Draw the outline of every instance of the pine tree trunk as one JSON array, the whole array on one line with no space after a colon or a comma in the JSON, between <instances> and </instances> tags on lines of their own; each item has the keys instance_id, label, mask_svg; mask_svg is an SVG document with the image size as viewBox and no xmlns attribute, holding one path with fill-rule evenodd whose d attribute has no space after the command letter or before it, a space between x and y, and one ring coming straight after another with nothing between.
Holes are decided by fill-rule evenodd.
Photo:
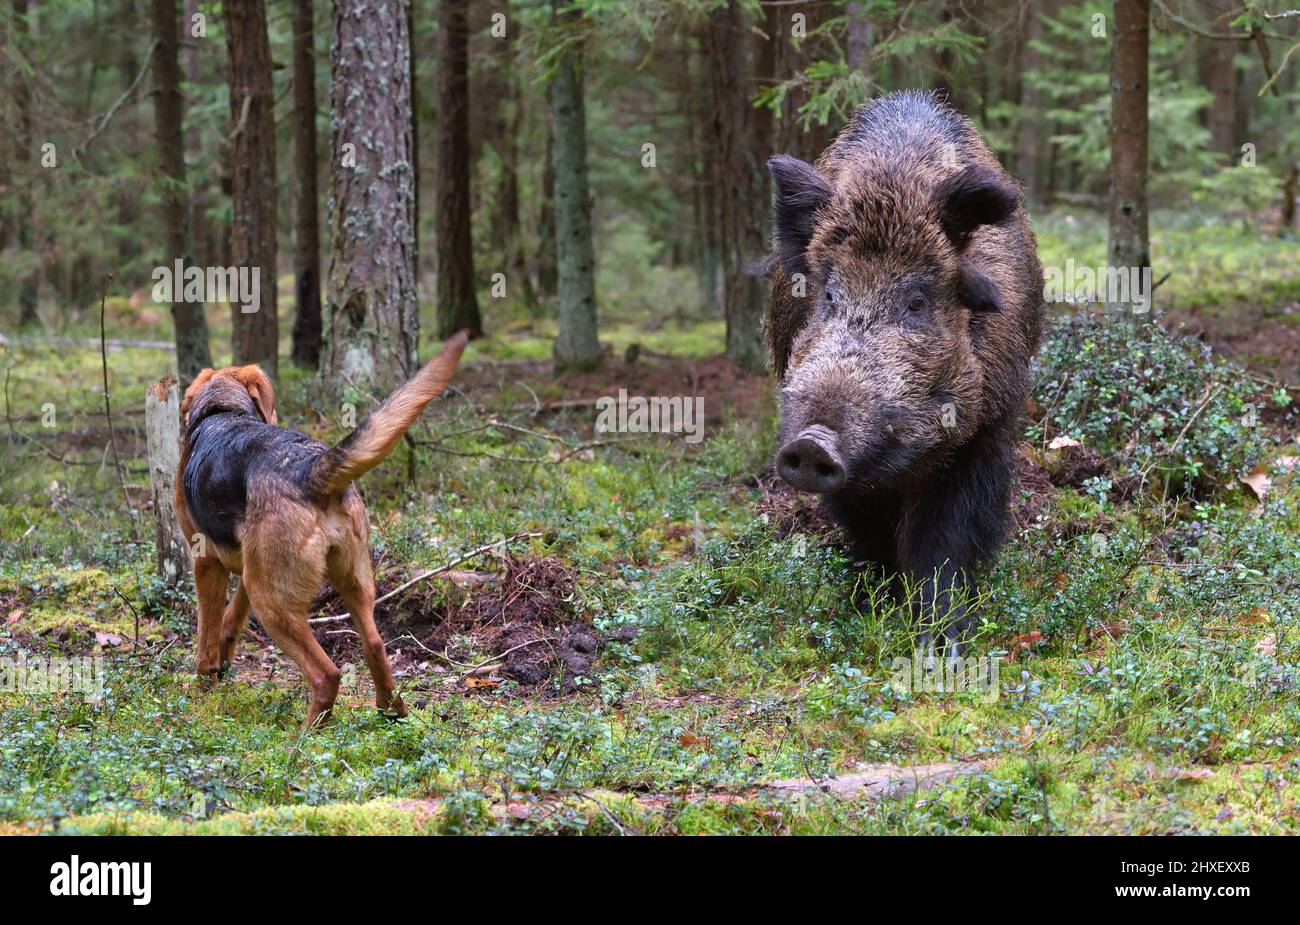
<instances>
[{"instance_id":1,"label":"pine tree trunk","mask_svg":"<svg viewBox=\"0 0 1300 925\"><path fill-rule=\"evenodd\" d=\"M1114 32L1111 49L1110 197L1109 202L1109 265L1116 268L1146 268L1150 267L1147 187L1148 163L1149 0L1114 0ZM1142 320L1150 320L1151 312L1147 310Z\"/></svg>"},{"instance_id":2,"label":"pine tree trunk","mask_svg":"<svg viewBox=\"0 0 1300 925\"><path fill-rule=\"evenodd\" d=\"M539 211L537 259L538 292L544 299L555 297L557 286L554 197L555 182L554 167L554 133L548 104L546 113L545 140L545 154L543 162Z\"/></svg>"},{"instance_id":3,"label":"pine tree trunk","mask_svg":"<svg viewBox=\"0 0 1300 925\"><path fill-rule=\"evenodd\" d=\"M866 72L874 39L874 22L865 14L863 3L857 0L848 4L847 9L851 17L847 25L846 52L846 62L849 69L855 72Z\"/></svg>"},{"instance_id":4,"label":"pine tree trunk","mask_svg":"<svg viewBox=\"0 0 1300 925\"><path fill-rule=\"evenodd\" d=\"M139 235L128 233L117 236L114 276L129 287L138 282L138 269L130 267L142 254ZM119 183L115 194L115 224L124 229L135 229L139 220L139 203L141 190L135 182ZM140 61L132 42L121 42L118 46L119 79L122 87L129 87L139 71ZM115 26L124 35L139 34L141 25L136 0L120 0ZM81 305L90 295L88 288L80 285L83 275L73 260L75 264L69 268L68 276L67 299Z\"/></svg>"},{"instance_id":5,"label":"pine tree trunk","mask_svg":"<svg viewBox=\"0 0 1300 925\"><path fill-rule=\"evenodd\" d=\"M700 305L710 311L723 311L720 265L718 250L716 210L716 166L713 154L712 101L710 97L708 64L704 52L707 37L701 32L698 45L692 44L688 66L682 70L685 84L681 91L688 102L687 127L691 156L693 187L693 226L695 230L695 266Z\"/></svg>"},{"instance_id":6,"label":"pine tree trunk","mask_svg":"<svg viewBox=\"0 0 1300 925\"><path fill-rule=\"evenodd\" d=\"M421 276L421 192L420 131L418 82L416 76L417 47L415 25L415 0L407 0L407 30L408 64L407 77L410 98L411 158L412 193L413 198L412 213L413 241L412 246L418 334L419 286ZM414 465L414 456L408 458L409 465Z\"/></svg>"},{"instance_id":7,"label":"pine tree trunk","mask_svg":"<svg viewBox=\"0 0 1300 925\"><path fill-rule=\"evenodd\" d=\"M161 180L159 185L164 243L163 265L170 269L178 259L187 263L193 260L189 240L183 126L183 105L180 89L179 38L176 0L152 0L152 27L157 46L152 64L154 84L154 116ZM177 301L171 305L177 353L177 368L183 383L189 383L203 369L212 366L208 329L203 304Z\"/></svg>"},{"instance_id":8,"label":"pine tree trunk","mask_svg":"<svg viewBox=\"0 0 1300 925\"><path fill-rule=\"evenodd\" d=\"M406 1L374 6L363 0L336 0L333 8L331 178L326 323L322 377L335 390L353 383L383 395L412 376L417 366L418 322L415 264L416 195L414 169L409 23Z\"/></svg>"},{"instance_id":9,"label":"pine tree trunk","mask_svg":"<svg viewBox=\"0 0 1300 925\"><path fill-rule=\"evenodd\" d=\"M260 304L256 311L243 311L247 307L232 300L232 349L234 365L257 364L273 379L278 373L277 256L276 229L276 154L271 65L264 0L226 0L227 38L230 67L230 103L232 116L234 169L232 205L231 254L232 264L258 274Z\"/></svg>"},{"instance_id":10,"label":"pine tree trunk","mask_svg":"<svg viewBox=\"0 0 1300 925\"><path fill-rule=\"evenodd\" d=\"M1219 154L1232 155L1237 151L1236 134L1238 83L1238 73L1233 60L1240 43L1235 40L1200 37L1202 48L1201 68L1203 81L1214 97L1206 112L1206 125L1210 132L1210 148ZM1233 10L1240 6L1233 0L1213 0L1208 4L1212 31L1224 33L1228 32Z\"/></svg>"},{"instance_id":11,"label":"pine tree trunk","mask_svg":"<svg viewBox=\"0 0 1300 925\"><path fill-rule=\"evenodd\" d=\"M296 314L292 338L292 355L295 363L313 369L318 368L321 349L321 324L319 224L314 35L312 0L293 0L293 85L294 99L293 130L295 194L295 278Z\"/></svg>"},{"instance_id":12,"label":"pine tree trunk","mask_svg":"<svg viewBox=\"0 0 1300 925\"><path fill-rule=\"evenodd\" d=\"M499 101L493 122L493 142L500 164L500 178L496 198L495 224L493 230L494 247L504 263L510 293L516 293L531 313L538 309L537 300L527 269L525 256L520 243L520 212L518 138L520 132L522 104L514 40L498 40L493 87Z\"/></svg>"},{"instance_id":13,"label":"pine tree trunk","mask_svg":"<svg viewBox=\"0 0 1300 925\"><path fill-rule=\"evenodd\" d=\"M29 77L24 75L19 78L14 92L17 112L17 131L14 139L15 163L18 167L18 175L28 189L23 197L26 201L15 217L17 246L20 253L29 253L36 239L32 227L36 204L36 158L33 149L34 133L31 86ZM18 295L20 328L38 324L37 308L40 274L39 270L34 270L21 281ZM28 0L13 0L14 38L26 54L31 52L28 43L30 28L28 17Z\"/></svg>"},{"instance_id":14,"label":"pine tree trunk","mask_svg":"<svg viewBox=\"0 0 1300 925\"><path fill-rule=\"evenodd\" d=\"M1296 225L1297 210L1296 206L1297 192L1300 187L1300 162L1293 162L1288 165L1283 184L1283 198L1281 210L1281 228L1286 229L1294 229Z\"/></svg>"},{"instance_id":15,"label":"pine tree trunk","mask_svg":"<svg viewBox=\"0 0 1300 925\"><path fill-rule=\"evenodd\" d=\"M1031 5L1025 12L1023 31L1024 43L1019 66L1021 117L1017 128L1016 151L1016 171L1024 187L1026 200L1032 204L1041 202L1042 192L1039 180L1040 170L1041 136L1038 128L1042 117L1039 111L1039 95L1037 90L1025 76L1025 72L1035 70L1040 66L1040 54L1034 44L1042 34L1041 12Z\"/></svg>"},{"instance_id":16,"label":"pine tree trunk","mask_svg":"<svg viewBox=\"0 0 1300 925\"><path fill-rule=\"evenodd\" d=\"M747 47L748 24L737 0L730 0L711 14L708 31L708 52L713 100L713 125L715 150L717 210L726 321L726 355L742 368L761 370L766 365L761 334L764 299L759 279L745 272L749 264L762 258L767 251L762 222L769 203L762 157L754 154L754 111L748 95L752 73L751 56Z\"/></svg>"},{"instance_id":17,"label":"pine tree trunk","mask_svg":"<svg viewBox=\"0 0 1300 925\"><path fill-rule=\"evenodd\" d=\"M468 58L467 0L438 0L438 110L437 250L436 314L439 338L445 338L462 329L469 329L472 336L481 335L482 329L475 288L471 223Z\"/></svg>"},{"instance_id":18,"label":"pine tree trunk","mask_svg":"<svg viewBox=\"0 0 1300 925\"><path fill-rule=\"evenodd\" d=\"M967 76L961 73L961 62L956 53L950 48L944 48L937 53L938 71L934 84L934 89L943 95L952 106L959 111L965 113L969 108L967 97ZM970 26L964 20L965 16L956 14L946 3L939 13L940 22L946 25L956 21L960 31L968 31Z\"/></svg>"},{"instance_id":19,"label":"pine tree trunk","mask_svg":"<svg viewBox=\"0 0 1300 925\"><path fill-rule=\"evenodd\" d=\"M205 266L225 263L225 259L216 254L212 239L212 229L205 210L211 180L200 171L198 176L189 176L188 219L190 256L197 264ZM199 0L184 0L180 36L184 57L183 71L186 83L197 87L203 80L199 43L205 40L192 35L194 15L199 12ZM193 120L188 120L184 132L186 161L200 162L203 154L202 136Z\"/></svg>"},{"instance_id":20,"label":"pine tree trunk","mask_svg":"<svg viewBox=\"0 0 1300 925\"><path fill-rule=\"evenodd\" d=\"M581 54L579 47L571 46L557 61L555 75L550 87L550 107L553 138L554 200L556 239L557 288L559 299L558 334L552 350L557 370L577 370L594 368L600 363L594 284L594 255L587 170L585 108ZM556 20L568 18L559 16L560 0L551 0Z\"/></svg>"}]
</instances>

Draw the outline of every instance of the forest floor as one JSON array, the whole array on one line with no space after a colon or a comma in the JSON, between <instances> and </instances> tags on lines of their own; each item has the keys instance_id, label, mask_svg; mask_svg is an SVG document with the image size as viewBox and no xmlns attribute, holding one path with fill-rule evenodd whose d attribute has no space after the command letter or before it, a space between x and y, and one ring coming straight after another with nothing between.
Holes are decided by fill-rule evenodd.
<instances>
[{"instance_id":1,"label":"forest floor","mask_svg":"<svg viewBox=\"0 0 1300 925\"><path fill-rule=\"evenodd\" d=\"M1015 530L997 566L981 579L980 626L970 654L988 659L994 683L956 692L914 682L914 633L881 574L856 570L810 500L783 488L769 471L777 422L770 379L738 372L714 355L723 331L718 321L667 320L651 331L607 311L601 336L612 348L602 371L556 382L545 359L551 324L485 309L494 336L471 346L453 391L427 411L414 440L363 480L381 594L487 544L499 545L392 596L377 613L411 716L392 723L375 713L368 676L347 622L318 622L317 636L345 670L334 722L304 736L305 684L254 623L240 647L233 677L204 692L192 679L193 598L154 577L142 416L144 390L172 361L167 352L138 342L169 339L158 312L121 297L110 306L112 396L120 452L140 523L134 540L108 447L97 345L10 335L1 351L8 439L0 472L0 657L102 656L104 696L0 691L0 833L44 832L1041 833L1300 832L1300 419L1297 384L1300 284L1293 243L1191 229L1156 236L1156 258L1180 269L1159 292L1168 327L1181 319L1219 349L1161 332L1145 340L1100 316L1058 317L1038 362L1014 499ZM698 444L658 434L595 435L593 400L623 388L631 395L703 395L706 426ZM285 366L278 402L280 421L330 443L347 432L340 411L320 406L310 376ZM1038 223L1043 260L1104 254L1095 224L1052 215ZM59 337L93 338L92 312ZM228 322L213 308L214 344L227 342ZM338 600L323 593L315 617L340 613ZM57 425L41 426L47 402Z\"/></svg>"}]
</instances>

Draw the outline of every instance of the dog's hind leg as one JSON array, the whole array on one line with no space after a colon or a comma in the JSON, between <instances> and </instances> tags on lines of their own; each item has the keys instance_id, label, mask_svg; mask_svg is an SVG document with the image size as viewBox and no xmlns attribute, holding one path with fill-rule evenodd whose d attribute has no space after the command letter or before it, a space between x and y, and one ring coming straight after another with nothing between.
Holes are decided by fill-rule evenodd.
<instances>
[{"instance_id":1,"label":"dog's hind leg","mask_svg":"<svg viewBox=\"0 0 1300 925\"><path fill-rule=\"evenodd\" d=\"M242 577L237 583L234 595L226 607L222 620L220 651L219 673L223 678L232 665L237 642L247 625L250 611L249 600Z\"/></svg>"},{"instance_id":2,"label":"dog's hind leg","mask_svg":"<svg viewBox=\"0 0 1300 925\"><path fill-rule=\"evenodd\" d=\"M395 718L408 715L400 695L395 693L393 679L383 640L378 632L374 617L375 587L368 555L356 556L355 569L331 561L330 580L345 602L361 642L362 652L374 682L376 693L376 707L387 716Z\"/></svg>"},{"instance_id":3,"label":"dog's hind leg","mask_svg":"<svg viewBox=\"0 0 1300 925\"><path fill-rule=\"evenodd\" d=\"M321 648L311 631L305 607L300 610L287 608L283 602L277 601L274 588L268 595L258 584L250 584L247 589L252 608L257 612L260 624L271 636L277 646L293 660L311 687L312 695L304 729L310 729L329 721L337 695L342 673Z\"/></svg>"},{"instance_id":4,"label":"dog's hind leg","mask_svg":"<svg viewBox=\"0 0 1300 925\"><path fill-rule=\"evenodd\" d=\"M202 555L194 557L194 573L198 602L198 623L196 637L196 673L201 681L208 683L215 679L220 667L219 642L229 577L227 569L213 556Z\"/></svg>"}]
</instances>

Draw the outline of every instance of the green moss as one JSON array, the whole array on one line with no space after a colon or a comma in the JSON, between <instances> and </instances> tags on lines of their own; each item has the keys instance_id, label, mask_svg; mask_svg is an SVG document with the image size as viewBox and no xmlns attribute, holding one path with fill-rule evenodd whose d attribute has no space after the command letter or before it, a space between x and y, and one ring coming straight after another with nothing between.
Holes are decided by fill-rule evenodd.
<instances>
[{"instance_id":1,"label":"green moss","mask_svg":"<svg viewBox=\"0 0 1300 925\"><path fill-rule=\"evenodd\" d=\"M10 615L20 610L21 614L11 626L12 631L24 637L45 637L75 648L95 644L95 633L104 632L128 640L136 638L137 620L118 592L129 600L139 592L138 582L131 575L115 575L101 568L81 568L49 572L27 579L0 576L0 593L9 599ZM165 629L152 620L144 619L138 623L141 642L152 642L161 638Z\"/></svg>"},{"instance_id":2,"label":"green moss","mask_svg":"<svg viewBox=\"0 0 1300 925\"><path fill-rule=\"evenodd\" d=\"M140 813L117 814L100 813L71 817L63 821L57 831L66 834L99 835L254 835L277 834L344 835L407 835L436 834L439 830L439 812L436 806L392 801L372 801L362 804L339 803L323 806L268 807L251 812L222 814L209 819L168 818L156 814Z\"/></svg>"}]
</instances>

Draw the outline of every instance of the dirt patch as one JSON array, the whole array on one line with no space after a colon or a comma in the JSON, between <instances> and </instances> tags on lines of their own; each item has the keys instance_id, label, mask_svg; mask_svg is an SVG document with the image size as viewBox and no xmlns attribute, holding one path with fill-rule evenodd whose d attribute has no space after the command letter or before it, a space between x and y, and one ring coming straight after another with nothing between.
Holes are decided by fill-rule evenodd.
<instances>
[{"instance_id":1,"label":"dirt patch","mask_svg":"<svg viewBox=\"0 0 1300 925\"><path fill-rule=\"evenodd\" d=\"M464 367L458 375L457 386L475 397L502 389L502 382L525 384L537 397L535 403L526 390L517 410L547 412L561 410L588 415L594 427L596 398L616 395L621 388L630 396L685 396L702 398L706 438L713 427L722 423L724 415L747 420L758 416L769 405L775 388L770 374L743 370L724 356L697 358L671 356L640 350L632 362L624 356L607 355L601 369L557 379L550 361L525 361L506 363L482 363Z\"/></svg>"},{"instance_id":2,"label":"dirt patch","mask_svg":"<svg viewBox=\"0 0 1300 925\"><path fill-rule=\"evenodd\" d=\"M1058 489L1047 469L1031 458L1025 447L1021 447L1016 456L1016 476L1011 495L1011 514L1017 530L1025 530L1037 521Z\"/></svg>"},{"instance_id":3,"label":"dirt patch","mask_svg":"<svg viewBox=\"0 0 1300 925\"><path fill-rule=\"evenodd\" d=\"M1088 479L1105 476L1109 470L1107 460L1097 451L1089 447L1070 445L1059 449L1050 460L1050 479L1055 486L1081 488Z\"/></svg>"},{"instance_id":4,"label":"dirt patch","mask_svg":"<svg viewBox=\"0 0 1300 925\"><path fill-rule=\"evenodd\" d=\"M1288 302L1273 308L1223 306L1211 308L1194 307L1169 310L1163 323L1170 330L1177 330L1180 324L1189 333L1209 344L1218 352L1237 361L1259 375L1295 386L1300 383L1300 302Z\"/></svg>"},{"instance_id":5,"label":"dirt patch","mask_svg":"<svg viewBox=\"0 0 1300 925\"><path fill-rule=\"evenodd\" d=\"M774 524L779 537L784 538L800 533L816 536L827 536L838 533L838 527L824 512L815 496L796 490L777 475L774 468L769 468L746 482L745 487L751 490L756 490L762 495L755 506L756 513Z\"/></svg>"},{"instance_id":6,"label":"dirt patch","mask_svg":"<svg viewBox=\"0 0 1300 925\"><path fill-rule=\"evenodd\" d=\"M605 640L589 626L576 602L576 573L556 557L509 557L501 574L471 572L451 573L418 583L376 607L376 622L397 675L412 673L422 664L431 662L472 682L492 686L491 676L509 678L526 687L541 687L553 681L556 692L571 693L590 677ZM348 620L314 625L319 642L334 661L364 666L359 644ZM377 592L380 597L408 582L417 572L395 567L377 579ZM332 588L317 600L314 610L319 617L345 612L346 607Z\"/></svg>"}]
</instances>

